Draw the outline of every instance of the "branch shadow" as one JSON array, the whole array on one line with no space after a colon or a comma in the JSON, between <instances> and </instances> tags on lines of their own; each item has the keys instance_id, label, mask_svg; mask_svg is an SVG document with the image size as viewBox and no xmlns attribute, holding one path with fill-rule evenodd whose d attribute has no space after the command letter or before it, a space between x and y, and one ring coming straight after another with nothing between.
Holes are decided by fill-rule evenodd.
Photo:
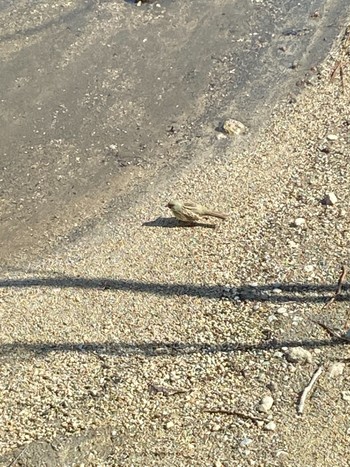
<instances>
[{"instance_id":1,"label":"branch shadow","mask_svg":"<svg viewBox=\"0 0 350 467\"><path fill-rule=\"evenodd\" d=\"M148 221L143 223L142 226L149 227L175 228L192 228L199 227L215 229L217 227L213 224L195 222L197 223L188 223L182 222L174 218L170 218L158 217L158 218L152 221Z\"/></svg>"},{"instance_id":2,"label":"branch shadow","mask_svg":"<svg viewBox=\"0 0 350 467\"><path fill-rule=\"evenodd\" d=\"M260 302L283 303L287 302L304 303L325 303L335 291L336 285L295 283L279 284L273 283L259 286L242 285L229 289L221 284L209 285L178 283L170 283L144 282L135 280L113 279L107 277L91 278L76 276L68 276L52 273L49 277L34 277L14 279L8 278L0 280L0 288L20 288L43 287L87 289L94 289L118 291L131 291L162 296L186 296L213 299L223 299L244 302ZM346 293L349 288L349 284L344 284L342 294L337 296L336 302L350 301L350 296Z\"/></svg>"},{"instance_id":3,"label":"branch shadow","mask_svg":"<svg viewBox=\"0 0 350 467\"><path fill-rule=\"evenodd\" d=\"M70 23L74 20L80 15L85 15L88 13L93 11L96 5L96 1L89 1L85 2L78 7L72 10L62 14L60 14L49 20L38 25L28 28L24 30L20 30L0 36L0 42L9 41L19 36L24 37L32 36L45 30L50 28L50 27L65 23ZM68 30L71 27L67 25Z\"/></svg>"},{"instance_id":4,"label":"branch shadow","mask_svg":"<svg viewBox=\"0 0 350 467\"><path fill-rule=\"evenodd\" d=\"M164 342L160 341L132 343L128 342L121 342L117 343L113 342L65 343L47 343L43 342L35 343L16 342L9 344L4 344L0 345L0 357L12 357L16 355L16 352L20 352L22 357L26 353L32 354L36 357L42 358L52 353L88 353L100 357L114 356L115 357L126 357L141 356L153 358L164 356L175 357L187 355L226 353L232 354L239 353L247 353L261 351L272 351L284 348L302 347L310 349L324 347L336 347L349 345L350 342L334 337L334 338L310 340L312 339L288 340L280 341L273 339L266 341L252 344L240 343L229 343L231 342L217 344L209 343L198 343Z\"/></svg>"}]
</instances>

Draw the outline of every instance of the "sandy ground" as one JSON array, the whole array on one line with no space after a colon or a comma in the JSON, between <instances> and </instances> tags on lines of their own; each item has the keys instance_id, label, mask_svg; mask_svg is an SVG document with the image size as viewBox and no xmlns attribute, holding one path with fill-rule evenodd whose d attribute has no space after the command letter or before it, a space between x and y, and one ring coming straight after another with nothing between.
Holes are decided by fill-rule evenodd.
<instances>
[{"instance_id":1,"label":"sandy ground","mask_svg":"<svg viewBox=\"0 0 350 467\"><path fill-rule=\"evenodd\" d=\"M309 319L317 319L345 332L349 317L347 284L337 301L323 308L336 289L341 266L348 263L350 222L349 146L350 136L349 34L345 34L322 68L316 71L297 98L285 99L259 134L240 136L230 143L225 139L216 139L199 162L177 174L174 181L147 187L137 205L120 218L110 217L90 234L25 270L11 270L1 279L1 438L2 465L7 465L19 455L16 465L37 466L270 466L349 466L349 393L350 389L349 352L347 343L333 337ZM164 205L171 198L192 199L229 212L230 218L213 229L201 227L187 228L174 223ZM296 413L300 394L320 365L323 369L301 416ZM325 206L321 201L329 191L338 197L335 206ZM265 395L273 398L273 405L262 413L258 405ZM299 361L292 361L291 349L302 347L307 353ZM340 67L330 79L338 59L343 61L344 90L340 78ZM230 156L222 156L221 146L231 144ZM298 218L305 219L298 227L294 223Z\"/></svg>"}]
</instances>

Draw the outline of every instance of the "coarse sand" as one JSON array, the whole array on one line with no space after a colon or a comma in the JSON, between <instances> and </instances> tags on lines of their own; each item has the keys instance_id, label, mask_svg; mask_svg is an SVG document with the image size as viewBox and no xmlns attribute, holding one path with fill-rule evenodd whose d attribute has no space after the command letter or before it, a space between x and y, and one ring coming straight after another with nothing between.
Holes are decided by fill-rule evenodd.
<instances>
[{"instance_id":1,"label":"coarse sand","mask_svg":"<svg viewBox=\"0 0 350 467\"><path fill-rule=\"evenodd\" d=\"M7 465L19 455L16 465L37 466L272 466L349 466L350 408L350 375L348 342L333 338L310 318L346 332L350 325L346 282L339 297L327 307L322 307L335 291L342 265L349 264L350 212L350 42L348 29L321 68L305 84L298 97L283 100L258 134L236 138L251 138L245 150L232 150L231 158L221 157L218 148L207 148L211 154L181 173L175 182L154 184L122 218L111 217L83 238L23 270L10 270L1 278L1 331L0 465ZM190 199L231 214L227 221L216 221L216 228L182 226L173 221L166 204L171 198ZM303 416L297 415L299 396L321 364L323 370L306 402ZM293 358L291 350L300 347L306 351ZM272 408L259 405L268 395ZM333 203L321 202L331 192Z\"/></svg>"}]
</instances>

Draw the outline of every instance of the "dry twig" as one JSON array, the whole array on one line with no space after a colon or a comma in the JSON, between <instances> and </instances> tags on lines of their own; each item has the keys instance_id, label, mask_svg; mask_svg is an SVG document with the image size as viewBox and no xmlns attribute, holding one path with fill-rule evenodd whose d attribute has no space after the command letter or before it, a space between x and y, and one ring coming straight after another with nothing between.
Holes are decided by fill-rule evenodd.
<instances>
[{"instance_id":1,"label":"dry twig","mask_svg":"<svg viewBox=\"0 0 350 467\"><path fill-rule=\"evenodd\" d=\"M172 395L181 394L189 392L188 390L176 388L167 387L154 385L155 384L149 384L148 388L150 393L156 394L159 393L166 395Z\"/></svg>"},{"instance_id":2,"label":"dry twig","mask_svg":"<svg viewBox=\"0 0 350 467\"><path fill-rule=\"evenodd\" d=\"M307 397L309 393L312 389L317 380L320 376L323 370L323 366L321 365L314 373L311 379L309 384L305 387L301 396L300 401L298 407L298 414L302 415L304 411L305 402Z\"/></svg>"},{"instance_id":3,"label":"dry twig","mask_svg":"<svg viewBox=\"0 0 350 467\"><path fill-rule=\"evenodd\" d=\"M344 75L344 69L346 66L346 64L341 60L336 61L336 62L330 75L330 81L333 81L335 77L336 72L339 70L339 74L341 83L342 92L343 94L345 90Z\"/></svg>"},{"instance_id":4,"label":"dry twig","mask_svg":"<svg viewBox=\"0 0 350 467\"><path fill-rule=\"evenodd\" d=\"M324 308L332 304L337 298L341 293L343 284L345 283L347 272L347 267L344 265L343 264L340 276L338 280L337 288L335 293L328 302L325 303L323 307Z\"/></svg>"},{"instance_id":5,"label":"dry twig","mask_svg":"<svg viewBox=\"0 0 350 467\"><path fill-rule=\"evenodd\" d=\"M267 421L263 418L254 416L249 414L245 414L235 410L221 409L204 409L203 411L206 413L217 414L221 414L235 416L239 417L243 419L246 419L254 421Z\"/></svg>"},{"instance_id":6,"label":"dry twig","mask_svg":"<svg viewBox=\"0 0 350 467\"><path fill-rule=\"evenodd\" d=\"M8 466L9 467L13 466L24 452L28 448L29 444L26 444L20 452L11 462Z\"/></svg>"},{"instance_id":7,"label":"dry twig","mask_svg":"<svg viewBox=\"0 0 350 467\"><path fill-rule=\"evenodd\" d=\"M317 325L321 327L332 337L341 338L341 336L336 330L324 323L320 321L310 318L310 321Z\"/></svg>"}]
</instances>

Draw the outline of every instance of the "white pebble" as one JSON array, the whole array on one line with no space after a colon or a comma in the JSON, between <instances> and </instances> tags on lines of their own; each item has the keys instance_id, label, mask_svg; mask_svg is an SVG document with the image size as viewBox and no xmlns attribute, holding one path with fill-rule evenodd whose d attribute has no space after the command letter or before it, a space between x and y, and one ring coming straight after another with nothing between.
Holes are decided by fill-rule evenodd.
<instances>
[{"instance_id":1,"label":"white pebble","mask_svg":"<svg viewBox=\"0 0 350 467\"><path fill-rule=\"evenodd\" d=\"M246 127L240 122L236 120L232 119L229 119L224 122L223 127L224 130L227 134L232 135L239 135L246 132Z\"/></svg>"},{"instance_id":2,"label":"white pebble","mask_svg":"<svg viewBox=\"0 0 350 467\"><path fill-rule=\"evenodd\" d=\"M253 441L251 438L247 437L246 437L240 442L240 446L243 447L249 446Z\"/></svg>"},{"instance_id":3,"label":"white pebble","mask_svg":"<svg viewBox=\"0 0 350 467\"><path fill-rule=\"evenodd\" d=\"M289 239L288 244L291 248L298 248L299 246L300 245L292 240L290 240Z\"/></svg>"},{"instance_id":4,"label":"white pebble","mask_svg":"<svg viewBox=\"0 0 350 467\"><path fill-rule=\"evenodd\" d=\"M305 363L312 363L312 355L308 350L304 349L301 347L290 348L286 353L286 357L287 361L294 363L298 362Z\"/></svg>"},{"instance_id":5,"label":"white pebble","mask_svg":"<svg viewBox=\"0 0 350 467\"><path fill-rule=\"evenodd\" d=\"M297 228L298 227L302 226L306 224L306 220L303 218L296 218L294 222L294 224Z\"/></svg>"},{"instance_id":6,"label":"white pebble","mask_svg":"<svg viewBox=\"0 0 350 467\"><path fill-rule=\"evenodd\" d=\"M279 307L276 312L279 314L286 316L288 313L286 308L284 307Z\"/></svg>"},{"instance_id":7,"label":"white pebble","mask_svg":"<svg viewBox=\"0 0 350 467\"><path fill-rule=\"evenodd\" d=\"M265 430L271 431L275 431L276 429L276 423L274 421L270 421L270 422L266 424L264 428L265 428Z\"/></svg>"},{"instance_id":8,"label":"white pebble","mask_svg":"<svg viewBox=\"0 0 350 467\"><path fill-rule=\"evenodd\" d=\"M343 391L342 394L342 399L345 401L350 402L350 391Z\"/></svg>"},{"instance_id":9,"label":"white pebble","mask_svg":"<svg viewBox=\"0 0 350 467\"><path fill-rule=\"evenodd\" d=\"M271 396L268 395L263 397L258 407L258 411L260 412L267 413L272 407L273 406L274 400Z\"/></svg>"},{"instance_id":10,"label":"white pebble","mask_svg":"<svg viewBox=\"0 0 350 467\"><path fill-rule=\"evenodd\" d=\"M336 362L338 363L334 363L330 368L329 372L329 376L332 378L338 377L338 376L342 375L345 367L345 363L341 362Z\"/></svg>"},{"instance_id":11,"label":"white pebble","mask_svg":"<svg viewBox=\"0 0 350 467\"><path fill-rule=\"evenodd\" d=\"M338 140L338 136L334 134L328 134L326 138L330 141L334 141Z\"/></svg>"},{"instance_id":12,"label":"white pebble","mask_svg":"<svg viewBox=\"0 0 350 467\"><path fill-rule=\"evenodd\" d=\"M336 196L333 192L328 192L330 193L326 193L322 201L323 204L330 206L332 206L336 204L338 200Z\"/></svg>"}]
</instances>

